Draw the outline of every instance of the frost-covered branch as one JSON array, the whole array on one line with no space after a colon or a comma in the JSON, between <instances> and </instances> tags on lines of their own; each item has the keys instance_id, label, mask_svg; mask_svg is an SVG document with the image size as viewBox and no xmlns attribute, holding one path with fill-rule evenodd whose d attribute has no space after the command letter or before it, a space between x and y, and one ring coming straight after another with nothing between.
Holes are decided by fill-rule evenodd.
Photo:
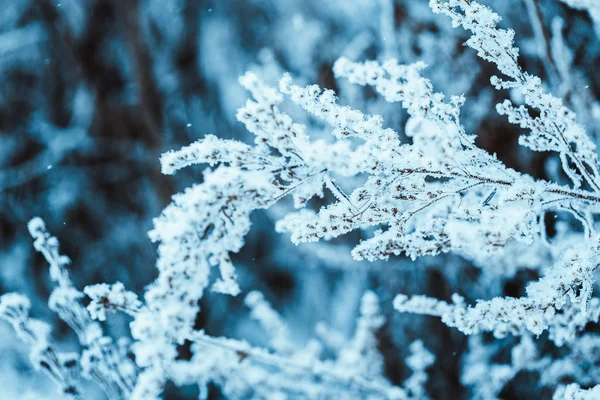
<instances>
[{"instance_id":1,"label":"frost-covered branch","mask_svg":"<svg viewBox=\"0 0 600 400\"><path fill-rule=\"evenodd\" d=\"M68 273L69 258L59 253L59 241L46 231L45 223L39 218L33 218L28 225L29 231L34 240L34 248L43 254L50 266L50 277L56 286L52 292L48 303L51 310L55 311L75 332L83 348L82 354L70 362L69 366L80 365L82 376L97 382L111 399L120 399L126 397L131 391L136 380L137 369L128 358L118 350L110 337L103 336L101 325L92 320L82 303L84 295L73 286ZM49 331L42 335L39 327L40 323L35 321L31 323L27 318L28 304L22 303L18 308L14 304L5 310L18 310L11 322L21 337L26 333L29 337L26 341L35 347L44 346L47 341L44 337ZM79 394L78 390L72 383L73 379L78 378L71 367L68 374L57 370L56 354L49 345L44 356L51 360L45 362L54 369L55 379L67 390ZM21 298L17 295L5 295L15 299ZM26 323L33 326L32 330L28 329Z\"/></svg>"},{"instance_id":2,"label":"frost-covered branch","mask_svg":"<svg viewBox=\"0 0 600 400\"><path fill-rule=\"evenodd\" d=\"M51 343L49 338L50 326L43 322L29 317L30 303L26 297L13 292L0 296L0 318L5 320L12 325L18 337L30 347L30 361L35 368L41 370L49 376L61 387L61 391L65 396L77 399L83 399L79 381L79 370L78 355L59 353Z\"/></svg>"},{"instance_id":3,"label":"frost-covered branch","mask_svg":"<svg viewBox=\"0 0 600 400\"><path fill-rule=\"evenodd\" d=\"M492 362L494 346L483 343L481 336L473 336L469 338L469 349L464 358L461 377L461 382L469 388L473 399L481 400L499 399L500 392L519 372L533 370L544 365L539 363L537 349L534 341L528 334L521 337L519 343L512 348L510 364L497 364Z\"/></svg>"},{"instance_id":4,"label":"frost-covered branch","mask_svg":"<svg viewBox=\"0 0 600 400\"><path fill-rule=\"evenodd\" d=\"M100 321L105 321L108 314L116 311L120 311L128 314L134 316L140 311L142 304L138 299L136 294L125 290L124 286L120 281L112 285L106 284L89 285L84 288L84 292L91 300L90 304L86 307L92 319L96 319Z\"/></svg>"},{"instance_id":5,"label":"frost-covered branch","mask_svg":"<svg viewBox=\"0 0 600 400\"><path fill-rule=\"evenodd\" d=\"M583 329L588 322L597 322L600 315L600 301L596 298L592 298L592 284L594 274L600 264L600 251L599 238L595 237L592 241L593 245L587 244L567 251L562 258L543 278L527 286L527 297L517 298L497 298L487 301L480 300L473 306L467 305L462 297L454 294L452 304L421 296L410 298L399 294L394 301L394 306L398 311L437 316L447 325L458 329L467 335L491 332L500 339L508 334L522 335L528 332L539 336L544 330L549 330L550 337L559 347L566 342L573 341L577 332Z\"/></svg>"},{"instance_id":6,"label":"frost-covered branch","mask_svg":"<svg viewBox=\"0 0 600 400\"><path fill-rule=\"evenodd\" d=\"M401 389L390 384L382 376L383 362L377 348L376 332L385 321L379 312L378 299L374 293L368 292L362 298L361 313L354 336L337 351L337 360L321 360L321 343L313 341L291 353L291 348L287 347L282 349L277 341L271 343L276 352L252 346L245 341L212 337L198 331L191 339L199 352L198 359L193 358L185 382L213 382L219 385L229 397L235 398L251 391L268 396L277 394L292 393L300 398L311 398L316 395L352 398L356 397L374 399L427 399L423 386L427 380L426 369L434 362L434 358L418 340L410 346L410 355L406 361L413 373ZM248 295L253 314L261 323L271 338L275 339L281 336L281 331L286 329L281 323L275 312L258 292L253 292ZM218 353L223 351L227 358L219 357L220 362L207 367L205 353ZM183 372L182 364L176 366L177 371ZM199 373L194 379L192 371ZM279 326L273 331L274 324ZM230 360L223 364L224 359Z\"/></svg>"},{"instance_id":7,"label":"frost-covered branch","mask_svg":"<svg viewBox=\"0 0 600 400\"><path fill-rule=\"evenodd\" d=\"M600 179L597 165L598 159L595 150L595 145L586 134L584 129L577 123L575 114L563 105L562 100L546 92L543 88L541 79L523 71L518 63L519 50L514 45L514 31L497 28L500 17L489 8L474 1L462 0L452 0L447 2L439 0L430 0L430 6L434 12L448 15L452 20L454 26L461 26L473 34L465 44L477 51L480 57L497 65L500 72L510 78L507 81L494 76L491 83L498 89L512 89L524 97L525 106L515 106L508 99L497 106L498 112L508 116L510 122L530 130L530 135L520 137L520 143L536 151L557 151L560 155L564 171L578 188L584 179L596 193L600 190ZM540 115L536 117L531 116L530 109L537 109ZM575 171L569 165L569 160L576 165Z\"/></svg>"},{"instance_id":8,"label":"frost-covered branch","mask_svg":"<svg viewBox=\"0 0 600 400\"><path fill-rule=\"evenodd\" d=\"M276 224L279 231L290 232L295 243L335 238L354 230L369 227L384 227L353 249L354 258L372 260L405 253L413 257L455 251L481 263L513 241L530 244L542 236L544 213L554 210L566 210L585 226L588 237L594 234L593 224L579 209L595 214L600 210L598 193L536 180L512 170L474 144L474 136L467 133L459 120L463 97L452 97L448 103L442 94L433 92L431 83L421 76L423 64L403 66L393 60L381 65L372 61L362 64L340 59L334 67L335 74L359 85L371 85L390 102L400 102L410 115L406 130L414 143L402 144L397 133L383 125L382 117L369 115L339 104L334 92L314 86L299 87L288 74L280 81L279 90L266 86L255 74L245 74L240 81L253 96L236 115L256 137L254 146L209 136L183 149L165 154L161 160L164 172L171 173L187 165L206 163L216 168L205 173L204 182L173 198L173 202L156 221L150 237L159 242L159 278L144 296L149 307L138 314L133 324L140 366L152 366L150 377L168 376L169 357L176 355L173 343L180 343L194 333L192 328L202 291L209 286L209 270L218 265L222 276L213 286L213 290L236 295L239 291L229 253L238 251L249 228L249 215L255 209L266 208L291 193L296 207L303 208L312 196L323 196L323 186L329 189L337 201L316 212L306 209L288 215ZM528 331L538 334L549 328L557 344L569 340L588 321L597 319L597 305L595 300L587 307L591 295L588 289L574 297L560 284L588 288L595 265L590 254L588 269L579 271L581 276L551 276L529 287L529 297L496 299L469 307L457 296L453 305L422 297L396 298L397 309L441 316L445 322L467 333L493 331L497 336ZM535 131L536 138L553 134L559 153L570 156L573 163L588 166L579 171L594 190L595 149L584 134L566 139L565 129L579 126L564 116L565 109L557 98L543 92L539 79L528 75L519 68L511 32L496 29L497 15L474 2L446 4L431 2L435 10L444 12L474 33L469 43L485 58L495 62L512 83L496 80L497 87L521 87L531 106L542 110L543 123L554 120L548 132ZM306 126L294 123L290 117L278 109L286 97L330 128L336 142L311 141ZM276 335L273 348L286 352L288 339L280 320L259 295L253 294L246 298L256 318ZM366 182L348 193L335 180L367 173ZM163 346L145 345L158 340L163 340ZM558 266L553 271L564 271L568 266ZM160 379L152 384L161 387Z\"/></svg>"}]
</instances>

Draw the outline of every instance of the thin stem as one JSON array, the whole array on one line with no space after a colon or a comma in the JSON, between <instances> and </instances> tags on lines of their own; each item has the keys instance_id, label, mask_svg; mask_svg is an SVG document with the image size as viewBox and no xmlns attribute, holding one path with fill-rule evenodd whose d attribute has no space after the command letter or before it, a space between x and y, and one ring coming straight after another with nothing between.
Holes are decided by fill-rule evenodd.
<instances>
[{"instance_id":1,"label":"thin stem","mask_svg":"<svg viewBox=\"0 0 600 400\"><path fill-rule=\"evenodd\" d=\"M386 398L390 398L390 387L371 381L356 375L347 376L335 371L335 369L324 365L318 361L311 365L303 365L295 362L290 359L271 353L266 350L252 347L246 343L233 339L229 339L223 340L209 336L201 332L192 336L191 341L203 343L205 345L218 347L235 352L241 359L249 357L258 362L281 369L291 369L305 373L310 376L317 375L321 379L327 379L331 381L337 382L345 386L354 386L366 391L380 394ZM394 386L394 390L400 393L404 391ZM401 398L408 398L404 393Z\"/></svg>"},{"instance_id":2,"label":"thin stem","mask_svg":"<svg viewBox=\"0 0 600 400\"><path fill-rule=\"evenodd\" d=\"M495 179L474 175L464 175L456 172L424 169L406 169L398 169L397 172L405 174L410 173L424 174L436 177L449 178L459 178L467 180L476 180L484 184L503 186L510 186L514 185L514 182L505 180ZM572 189L545 182L550 186L545 192L554 194L558 194L566 197L572 199L596 203L600 203L600 195L585 191Z\"/></svg>"}]
</instances>

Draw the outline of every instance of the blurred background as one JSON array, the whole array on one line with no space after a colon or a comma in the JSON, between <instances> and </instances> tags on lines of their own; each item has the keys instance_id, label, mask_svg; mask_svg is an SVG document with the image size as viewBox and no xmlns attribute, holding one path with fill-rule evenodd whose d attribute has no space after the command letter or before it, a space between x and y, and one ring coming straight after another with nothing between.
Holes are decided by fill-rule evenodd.
<instances>
[{"instance_id":1,"label":"blurred background","mask_svg":"<svg viewBox=\"0 0 600 400\"><path fill-rule=\"evenodd\" d=\"M555 160L518 146L519 129L496 114L494 106L507 95L491 89L488 78L497 72L462 44L469 37L444 17L433 14L424 0L0 0L0 293L18 291L32 298L32 314L55 325L54 338L65 348L77 348L75 335L46 308L51 287L46 262L34 250L25 225L34 215L44 218L51 233L60 239L62 252L72 258L72 278L79 288L92 283L120 281L138 294L155 278L156 249L145 234L173 194L201 179L202 166L191 167L173 176L162 176L157 158L162 152L180 147L209 134L251 142L253 138L234 117L248 96L236 79L247 70L253 70L274 85L286 70L301 84L314 83L337 91L341 102L364 111L383 115L387 125L403 135L406 115L398 105L387 104L372 91L334 80L331 65L341 55L356 60L397 58L403 64L422 60L430 66L425 73L439 93L467 96L462 118L468 132L478 134L477 143L515 169L541 178L561 180ZM461 358L468 344L464 335L441 324L438 319L394 313L390 303L396 293L425 294L446 300L456 291L470 300L498 295L522 295L525 283L537 277L536 268L497 260L498 269L483 269L452 255L412 260L400 257L377 263L355 262L350 255L351 246L360 239L360 231L329 243L293 246L286 237L274 233L274 222L292 207L288 201L266 212L256 213L245 249L235 257L243 292L258 288L285 318L299 343L312 335L319 320L349 336L353 332L360 298L367 288L378 293L388 321L380 333L380 347L386 362L386 375L394 382L402 382L410 371L403 365L409 343L419 337L438 359L430 371L429 394L436 399L465 399L469 392L459 383ZM539 76L578 113L588 132L596 138L600 74L595 73L600 54L594 23L584 11L572 10L558 0L509 0L489 3L503 18L502 27L514 29L525 69ZM30 368L25 347L19 343L7 323L0 324L0 386L8 398L55 390L51 382ZM198 325L211 334L246 338L254 344L265 344L261 330L250 321L241 296L234 298L209 293L204 299ZM502 393L503 398L529 398L531 376L518 376ZM109 318L108 328L116 337L129 335L126 317ZM169 386L165 398L196 398L195 389ZM494 356L501 361L512 339L500 341ZM313 122L299 114L298 120L309 125ZM315 126L314 135L329 134ZM555 228L550 219L549 234Z\"/></svg>"}]
</instances>

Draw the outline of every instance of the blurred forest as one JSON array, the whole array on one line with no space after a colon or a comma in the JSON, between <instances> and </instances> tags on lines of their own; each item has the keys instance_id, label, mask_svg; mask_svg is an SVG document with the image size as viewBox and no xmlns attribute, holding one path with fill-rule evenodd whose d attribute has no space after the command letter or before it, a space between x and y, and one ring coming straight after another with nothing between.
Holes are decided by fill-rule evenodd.
<instances>
[{"instance_id":1,"label":"blurred forest","mask_svg":"<svg viewBox=\"0 0 600 400\"><path fill-rule=\"evenodd\" d=\"M54 338L67 349L77 345L73 334L46 306L50 288L47 263L33 249L25 223L34 216L44 217L50 231L60 239L62 252L72 258L72 276L76 285L119 281L138 293L156 277L156 249L147 236L153 220L170 201L170 197L201 178L202 168L190 168L170 177L160 174L159 155L208 135L251 141L251 136L234 116L248 96L236 79L250 69L274 85L286 70L303 84L313 83L336 90L343 104L383 115L389 127L401 133L407 118L398 105L386 103L371 90L336 81L330 68L341 55L353 60L397 58L403 64L422 60L429 65L425 73L439 92L467 97L462 116L467 131L478 134L477 144L513 168L538 178L561 180L555 160L518 146L519 129L497 114L494 107L503 97L488 84L495 70L463 45L467 33L453 28L445 17L433 14L425 0L0 0L0 293L19 291L32 299L32 314L55 325ZM393 312L391 303L395 293L424 294L447 300L456 291L469 300L498 295L521 296L525 282L537 277L537 270L514 265L504 268L483 270L453 254L411 260L402 256L375 263L353 261L349 247L361 237L357 232L328 243L295 246L272 229L284 205L253 215L253 229L242 252L235 257L242 290L259 289L284 317L297 341L307 340L319 320L348 335L353 331L361 295L369 288L379 295L388 321L380 333L380 348L386 361L386 374L392 382L400 382L409 374L404 364L408 343L419 337L437 358L427 389L433 399L459 399L468 396L459 379L462 355L467 347L467 337L436 319ZM490 3L503 18L502 27L514 29L526 69L539 76L578 113L591 136L598 138L600 74L595 73L600 57L600 43L592 20L586 12L572 9L557 0L508 0ZM49 379L29 367L27 352L7 324L0 324L0 383L7 398L55 390ZM247 317L242 298L209 293L203 299L197 326L211 334L244 337L259 344L265 339ZM502 398L529 398L526 372L503 390ZM569 66L554 61L551 48L556 37L562 37L573 55ZM196 398L198 389L169 387L164 398ZM118 316L107 323L115 336L128 335L127 318ZM503 350L513 339L500 340L496 360L508 357ZM555 228L549 220L549 233Z\"/></svg>"}]
</instances>

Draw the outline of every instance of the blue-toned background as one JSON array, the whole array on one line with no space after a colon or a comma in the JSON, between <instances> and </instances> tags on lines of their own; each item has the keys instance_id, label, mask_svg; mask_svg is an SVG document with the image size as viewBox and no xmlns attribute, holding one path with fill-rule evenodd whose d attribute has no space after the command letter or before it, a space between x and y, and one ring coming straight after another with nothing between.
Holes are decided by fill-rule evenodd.
<instances>
[{"instance_id":1,"label":"blue-toned background","mask_svg":"<svg viewBox=\"0 0 600 400\"><path fill-rule=\"evenodd\" d=\"M34 216L44 217L49 231L60 239L62 252L72 257L72 276L76 285L120 281L139 294L155 276L156 249L145 233L173 194L201 179L202 167L189 168L172 177L160 174L158 155L210 134L249 141L253 140L234 116L248 96L236 78L251 68L273 85L286 70L300 82L335 89L343 103L384 116L387 125L402 133L406 116L398 106L385 103L369 90L334 81L330 66L342 55L354 60L397 58L402 63L424 61L435 89L448 95L466 94L462 118L468 131L478 134L477 143L512 167L543 179L554 170L544 154L528 152L517 144L518 129L496 114L494 106L502 97L488 85L494 70L461 44L468 38L462 30L453 29L446 18L432 14L426 0L0 0L0 293L18 291L30 297L34 316L52 323L54 337L66 350L77 346L73 333L46 307L50 286L47 263L34 251L25 224ZM330 243L295 246L274 231L274 222L291 203L286 202L267 212L256 213L246 247L235 259L243 292L259 288L287 321L295 339L302 343L311 335L317 322L323 321L348 335L353 332L360 298L367 288L378 293L388 320L379 337L389 379L400 383L409 374L403 363L409 342L419 337L437 357L427 388L435 399L460 399L468 395L459 382L460 362L467 338L434 319L392 312L391 301L396 293L427 294L444 300L457 291L469 300L485 297L522 294L524 281L537 277L534 270L487 276L455 255L413 260L400 257L372 264L351 260L350 245L360 240L360 232ZM599 42L587 14L571 10L556 0L539 0L544 22L550 30L562 17L564 35L573 52L573 64L585 79L590 99L600 90L600 74L594 73L600 53ZM30 369L26 350L8 325L0 322L0 398L53 396L54 386L44 375ZM242 299L209 293L203 300L197 324L211 334L245 338L256 344L265 343L259 328L249 320ZM524 2L520 0L489 2L504 19L503 26L514 29L528 70L543 77L561 97L560 81L543 66L542 49L534 36ZM535 377L522 374L503 391L504 398L528 398ZM127 317L110 318L108 328L116 337L128 334ZM168 387L166 399L196 398L195 389ZM513 339L498 341L497 362L511 356L503 348ZM591 104L580 106L593 115ZM587 125L594 136L597 128Z\"/></svg>"}]
</instances>

